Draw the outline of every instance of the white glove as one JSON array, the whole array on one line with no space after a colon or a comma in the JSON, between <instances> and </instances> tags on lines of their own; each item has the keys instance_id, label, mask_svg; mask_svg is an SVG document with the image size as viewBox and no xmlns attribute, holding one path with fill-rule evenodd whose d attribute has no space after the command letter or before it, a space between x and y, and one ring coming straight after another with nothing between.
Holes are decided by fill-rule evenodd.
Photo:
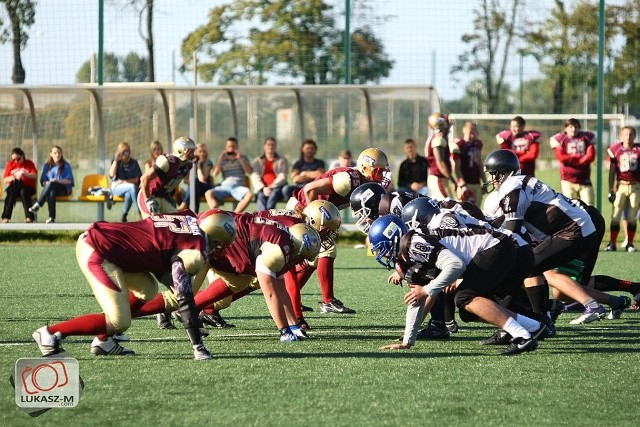
<instances>
[{"instance_id":1,"label":"white glove","mask_svg":"<svg viewBox=\"0 0 640 427\"><path fill-rule=\"evenodd\" d=\"M159 206L156 200L152 199L147 199L145 203L150 214L158 214L160 213L159 208Z\"/></svg>"}]
</instances>

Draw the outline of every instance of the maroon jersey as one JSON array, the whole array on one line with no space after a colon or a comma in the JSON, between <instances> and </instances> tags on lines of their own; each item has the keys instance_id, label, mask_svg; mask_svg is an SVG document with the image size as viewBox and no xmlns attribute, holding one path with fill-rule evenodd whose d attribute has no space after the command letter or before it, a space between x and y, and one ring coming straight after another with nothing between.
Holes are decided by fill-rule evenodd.
<instances>
[{"instance_id":1,"label":"maroon jersey","mask_svg":"<svg viewBox=\"0 0 640 427\"><path fill-rule=\"evenodd\" d=\"M556 156L560 162L561 179L572 183L586 185L591 185L590 174L590 164L595 158L595 151L593 147L594 134L590 132L581 131L571 138L564 132L559 133L551 137L550 142L551 148L556 152Z\"/></svg>"},{"instance_id":2,"label":"maroon jersey","mask_svg":"<svg viewBox=\"0 0 640 427\"><path fill-rule=\"evenodd\" d=\"M271 219L249 213L233 214L237 225L237 232L235 240L232 244L224 248L221 253L209 259L211 265L214 269L225 272L245 275L256 276L256 259L261 253L262 244L268 242L280 246L285 257L285 267L279 272L275 272L279 275L283 274L290 266L290 259L291 241L287 227Z\"/></svg>"},{"instance_id":3,"label":"maroon jersey","mask_svg":"<svg viewBox=\"0 0 640 427\"><path fill-rule=\"evenodd\" d=\"M535 175L535 160L539 153L539 142L536 140L541 136L540 132L534 130L522 132L514 136L510 130L505 130L497 134L496 138L499 144L501 149L508 149L512 151L517 155L520 162L522 175Z\"/></svg>"},{"instance_id":4,"label":"maroon jersey","mask_svg":"<svg viewBox=\"0 0 640 427\"><path fill-rule=\"evenodd\" d=\"M640 144L635 144L630 148L625 148L622 143L618 142L611 146L607 151L611 162L617 164L617 178L618 182L623 181L637 183L635 182L640 182L640 168L638 163L640 158Z\"/></svg>"},{"instance_id":5,"label":"maroon jersey","mask_svg":"<svg viewBox=\"0 0 640 427\"><path fill-rule=\"evenodd\" d=\"M292 210L282 209L271 209L257 212L253 214L257 217L267 218L277 222L282 225L288 228L296 224L305 223L303 219Z\"/></svg>"},{"instance_id":6,"label":"maroon jersey","mask_svg":"<svg viewBox=\"0 0 640 427\"><path fill-rule=\"evenodd\" d=\"M122 223L96 222L89 227L86 233L86 240L101 257L115 264L125 272L151 272L160 275L171 271L171 258L181 250L194 249L202 252L203 260L207 257L207 242L193 215L157 215L138 222Z\"/></svg>"},{"instance_id":7,"label":"maroon jersey","mask_svg":"<svg viewBox=\"0 0 640 427\"><path fill-rule=\"evenodd\" d=\"M454 159L460 159L460 164L461 170L464 180L467 184L481 184L481 174L484 173L481 167L482 162L481 153L483 146L482 140L477 139L466 141L461 138L456 140L455 144L451 153Z\"/></svg>"},{"instance_id":8,"label":"maroon jersey","mask_svg":"<svg viewBox=\"0 0 640 427\"><path fill-rule=\"evenodd\" d=\"M157 166L157 159L154 165L154 170L157 176L152 179L149 183L149 196L160 197L165 197L170 196L173 191L179 184L189 173L192 167L192 162L183 163L179 158L172 154L163 154L166 158L169 164L168 169L166 172Z\"/></svg>"},{"instance_id":9,"label":"maroon jersey","mask_svg":"<svg viewBox=\"0 0 640 427\"><path fill-rule=\"evenodd\" d=\"M438 168L434 153L434 149L440 149L444 150L443 160L450 173L451 168L450 161L450 149L446 138L440 133L433 133L428 139L425 145L425 154L429 167L429 174L440 177L445 177Z\"/></svg>"},{"instance_id":10,"label":"maroon jersey","mask_svg":"<svg viewBox=\"0 0 640 427\"><path fill-rule=\"evenodd\" d=\"M319 176L316 180L329 178L332 190L331 194L318 195L318 199L326 200L332 203L339 209L343 209L349 206L351 193L359 186L364 183L368 182L367 178L354 168L346 167L340 167L328 171ZM304 193L304 186L294 191L292 196L298 200L299 205L303 208L307 205L306 197Z\"/></svg>"}]
</instances>

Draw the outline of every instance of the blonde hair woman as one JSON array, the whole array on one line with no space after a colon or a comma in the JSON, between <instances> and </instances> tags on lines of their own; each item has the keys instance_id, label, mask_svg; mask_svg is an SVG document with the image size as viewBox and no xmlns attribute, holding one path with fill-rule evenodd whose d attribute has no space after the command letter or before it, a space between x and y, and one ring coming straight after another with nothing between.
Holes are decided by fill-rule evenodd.
<instances>
[{"instance_id":1,"label":"blonde hair woman","mask_svg":"<svg viewBox=\"0 0 640 427\"><path fill-rule=\"evenodd\" d=\"M125 200L123 205L121 222L127 222L127 214L133 205L136 211L138 210L137 195L139 189L140 179L142 173L137 160L132 157L130 145L125 141L118 144L110 169L109 174L112 180L111 190L114 196L123 196Z\"/></svg>"}]
</instances>

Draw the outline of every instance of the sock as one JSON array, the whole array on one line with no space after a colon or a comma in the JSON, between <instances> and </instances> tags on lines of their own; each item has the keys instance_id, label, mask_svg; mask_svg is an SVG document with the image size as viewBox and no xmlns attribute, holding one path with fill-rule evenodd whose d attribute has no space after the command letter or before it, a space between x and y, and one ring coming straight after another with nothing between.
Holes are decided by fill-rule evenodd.
<instances>
[{"instance_id":1,"label":"sock","mask_svg":"<svg viewBox=\"0 0 640 427\"><path fill-rule=\"evenodd\" d=\"M501 327L514 338L522 338L527 339L531 338L531 334L521 325L517 321L510 316L507 322Z\"/></svg>"},{"instance_id":2,"label":"sock","mask_svg":"<svg viewBox=\"0 0 640 427\"><path fill-rule=\"evenodd\" d=\"M541 322L538 321L525 316L521 314L516 314L515 320L518 323L529 332L531 333L537 331L539 328L540 330Z\"/></svg>"},{"instance_id":3,"label":"sock","mask_svg":"<svg viewBox=\"0 0 640 427\"><path fill-rule=\"evenodd\" d=\"M444 311L444 320L447 322L451 322L455 320L455 304L454 300L455 294L451 293L443 293L445 298Z\"/></svg>"},{"instance_id":4,"label":"sock","mask_svg":"<svg viewBox=\"0 0 640 427\"><path fill-rule=\"evenodd\" d=\"M628 244L632 245L633 243L636 232L636 229L634 228L629 227L628 233L627 244Z\"/></svg>"},{"instance_id":5,"label":"sock","mask_svg":"<svg viewBox=\"0 0 640 427\"><path fill-rule=\"evenodd\" d=\"M614 245L615 245L619 234L619 229L615 230L611 227L612 228L610 234L610 243Z\"/></svg>"},{"instance_id":6,"label":"sock","mask_svg":"<svg viewBox=\"0 0 640 427\"><path fill-rule=\"evenodd\" d=\"M333 288L334 284L334 258L326 257L322 257L317 260L318 265L317 269L318 273L318 277L322 294L323 303L327 303L331 302L334 298Z\"/></svg>"},{"instance_id":7,"label":"sock","mask_svg":"<svg viewBox=\"0 0 640 427\"><path fill-rule=\"evenodd\" d=\"M163 313L165 312L165 304L164 299L162 293L158 293L153 299L141 305L136 303L131 307L132 313L132 317L136 318L148 315ZM130 301L131 303L131 296Z\"/></svg>"},{"instance_id":8,"label":"sock","mask_svg":"<svg viewBox=\"0 0 640 427\"><path fill-rule=\"evenodd\" d=\"M106 317L104 313L95 313L81 316L49 326L48 329L51 334L60 333L63 337L67 336L84 335L92 335L105 334L107 330L106 323Z\"/></svg>"},{"instance_id":9,"label":"sock","mask_svg":"<svg viewBox=\"0 0 640 427\"><path fill-rule=\"evenodd\" d=\"M582 303L585 307L586 308L597 308L600 304L593 298L589 298L584 302Z\"/></svg>"},{"instance_id":10,"label":"sock","mask_svg":"<svg viewBox=\"0 0 640 427\"><path fill-rule=\"evenodd\" d=\"M301 296L299 283L297 281L297 276L294 272L288 271L285 275L285 286L288 294L291 300L292 305L295 317L298 319L303 317L301 304Z\"/></svg>"},{"instance_id":11,"label":"sock","mask_svg":"<svg viewBox=\"0 0 640 427\"><path fill-rule=\"evenodd\" d=\"M430 311L432 322L438 322L444 324L445 320L446 293L442 292L436 296L435 302Z\"/></svg>"},{"instance_id":12,"label":"sock","mask_svg":"<svg viewBox=\"0 0 640 427\"><path fill-rule=\"evenodd\" d=\"M628 292L635 295L640 292L640 282L635 282L623 280L604 275L597 275L592 277L593 287L598 290L606 292L611 291L623 291Z\"/></svg>"},{"instance_id":13,"label":"sock","mask_svg":"<svg viewBox=\"0 0 640 427\"><path fill-rule=\"evenodd\" d=\"M202 310L205 313L209 315L215 315L217 312L215 308L209 307L211 308L206 308Z\"/></svg>"},{"instance_id":14,"label":"sock","mask_svg":"<svg viewBox=\"0 0 640 427\"><path fill-rule=\"evenodd\" d=\"M215 302L226 297L233 295L233 292L229 288L225 281L221 279L217 279L206 288L207 289L202 290L196 294L195 298L196 308L201 309L210 306Z\"/></svg>"},{"instance_id":15,"label":"sock","mask_svg":"<svg viewBox=\"0 0 640 427\"><path fill-rule=\"evenodd\" d=\"M529 298L533 312L538 313L546 313L548 305L549 299L549 287L546 282L542 285L533 287L529 287L525 288L526 293Z\"/></svg>"}]
</instances>

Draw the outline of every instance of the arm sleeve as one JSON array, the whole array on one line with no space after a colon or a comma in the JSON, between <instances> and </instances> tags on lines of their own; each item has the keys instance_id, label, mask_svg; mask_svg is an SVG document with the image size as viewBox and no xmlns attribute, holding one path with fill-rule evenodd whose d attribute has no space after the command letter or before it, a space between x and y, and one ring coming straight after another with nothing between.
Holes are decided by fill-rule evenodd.
<instances>
[{"instance_id":1,"label":"arm sleeve","mask_svg":"<svg viewBox=\"0 0 640 427\"><path fill-rule=\"evenodd\" d=\"M466 266L463 261L452 252L444 248L438 255L436 262L436 267L441 270L440 274L427 285L425 287L426 292L433 297L437 296L444 288L450 285L463 274L466 269Z\"/></svg>"},{"instance_id":2,"label":"arm sleeve","mask_svg":"<svg viewBox=\"0 0 640 427\"><path fill-rule=\"evenodd\" d=\"M403 343L406 344L415 345L416 340L419 329L422 322L424 310L424 301L420 301L416 304L410 305L407 308L405 323L405 329L403 337Z\"/></svg>"},{"instance_id":3,"label":"arm sleeve","mask_svg":"<svg viewBox=\"0 0 640 427\"><path fill-rule=\"evenodd\" d=\"M190 275L188 273L181 258L175 255L171 260L172 266L171 272L173 285L174 290L176 294L185 294L192 293L192 287Z\"/></svg>"}]
</instances>

